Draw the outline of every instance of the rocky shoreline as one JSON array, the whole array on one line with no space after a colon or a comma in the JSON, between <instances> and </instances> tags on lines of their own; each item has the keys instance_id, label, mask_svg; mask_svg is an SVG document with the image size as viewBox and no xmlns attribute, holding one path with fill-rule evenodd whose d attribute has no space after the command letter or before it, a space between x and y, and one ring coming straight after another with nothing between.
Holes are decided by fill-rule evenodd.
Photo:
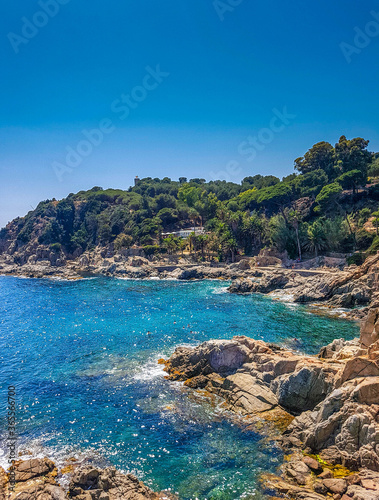
<instances>
[{"instance_id":1,"label":"rocky shoreline","mask_svg":"<svg viewBox=\"0 0 379 500\"><path fill-rule=\"evenodd\" d=\"M84 254L75 260L61 262L52 260L51 256L41 259L30 258L26 263L16 264L10 256L0 256L0 274L4 275L42 278L80 279L84 277L101 276L136 279L176 279L180 280L203 279L233 279L251 275L250 261L246 259L234 264L227 265L223 264L198 263L188 259L157 261L138 256L129 257L117 254L109 257L103 257L98 253L91 255Z\"/></svg>"},{"instance_id":2,"label":"rocky shoreline","mask_svg":"<svg viewBox=\"0 0 379 500\"><path fill-rule=\"evenodd\" d=\"M376 290L373 286L373 273L371 268L358 280L349 277L355 272L341 271L337 269L288 269L279 267L263 268L256 267L251 259L243 259L233 264L197 263L187 259L159 262L138 256L113 255L112 257L103 256L98 251L93 254L84 254L75 260L62 262L43 255L37 259L34 255L22 264L15 264L14 259L7 255L0 258L0 275L9 276L71 280L102 276L127 279L186 280L227 280L232 282L227 292L240 294L257 293L267 294L285 301L322 305L322 314L329 314L333 308L332 315L338 315L359 321L366 314L368 305L375 297ZM330 284L339 280L346 281L345 287L338 287L330 294ZM334 312L344 308L343 312Z\"/></svg>"},{"instance_id":3,"label":"rocky shoreline","mask_svg":"<svg viewBox=\"0 0 379 500\"><path fill-rule=\"evenodd\" d=\"M88 464L78 464L71 460L69 465L64 469L58 470L55 464L47 458L31 458L33 459L15 462L13 471L15 483L14 487L9 481L9 475L0 467L0 500L65 500L69 499L82 500L174 500L178 498L167 492L154 492L131 474L123 474L112 467L101 469ZM70 477L68 488L63 488L60 484L60 480L66 476Z\"/></svg>"},{"instance_id":4,"label":"rocky shoreline","mask_svg":"<svg viewBox=\"0 0 379 500\"><path fill-rule=\"evenodd\" d=\"M204 343L195 348L179 347L168 360L162 360L169 380L182 381L190 388L203 390L222 397L228 409L256 421L264 422L273 427L278 427L282 434L277 438L290 459L282 466L282 475L263 478L263 489L274 489L292 499L379 500L379 308L371 308L362 324L360 338L349 341L339 339L322 348L318 356L304 356L278 346L241 336L228 340L213 340Z\"/></svg>"},{"instance_id":5,"label":"rocky shoreline","mask_svg":"<svg viewBox=\"0 0 379 500\"><path fill-rule=\"evenodd\" d=\"M301 304L319 304L327 308L343 308L351 310L350 318L363 319L370 308L374 307L379 298L379 255L377 254L366 260L362 266L349 268L345 271L321 273L316 273L312 276L303 276L301 270L291 270L275 269L269 272L256 269L254 277L249 276L239 277L234 280L227 291L238 294L261 293L279 297L285 295L288 301Z\"/></svg>"},{"instance_id":6,"label":"rocky shoreline","mask_svg":"<svg viewBox=\"0 0 379 500\"><path fill-rule=\"evenodd\" d=\"M11 276L75 280L87 277L101 276L131 279L196 280L219 279L232 281L227 292L241 294L258 293L271 295L272 297L295 303L321 305L325 314L330 309L343 309L351 312L342 315L351 319L361 320L366 314L368 310L379 298L379 254L369 257L361 267L352 266L341 270L336 268L296 269L289 269L281 267L258 268L251 259L245 258L234 264L197 263L188 258L174 259L160 262L139 256L131 256L120 254L107 254L98 250L92 253L86 253L71 261L62 260L50 252L44 254L41 249L41 255L33 255L19 263L15 263L15 257L5 254L0 258L0 275Z\"/></svg>"}]
</instances>

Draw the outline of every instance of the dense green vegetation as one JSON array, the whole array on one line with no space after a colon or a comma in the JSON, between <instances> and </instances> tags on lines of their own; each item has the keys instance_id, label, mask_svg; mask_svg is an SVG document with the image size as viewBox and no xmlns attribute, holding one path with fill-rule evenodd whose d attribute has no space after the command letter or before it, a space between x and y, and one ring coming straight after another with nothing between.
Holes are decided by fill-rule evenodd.
<instances>
[{"instance_id":1,"label":"dense green vegetation","mask_svg":"<svg viewBox=\"0 0 379 500\"><path fill-rule=\"evenodd\" d=\"M28 213L26 217L17 219L0 232L0 242L5 242L16 235L17 245L21 247L37 237L39 244L47 245L55 252L63 251L69 255L77 255L96 246L113 246L116 251L135 245L143 246L147 255L163 252L180 254L189 249L200 258L216 257L222 260L234 258L237 252L253 255L265 246L275 247L279 251L286 251L294 259L305 254L316 256L324 252L376 251L379 247L378 227L379 223L379 185L375 182L379 174L379 154L368 152L368 141L361 138L347 139L343 135L334 147L325 141L317 144L294 162L296 172L282 179L272 176L255 175L244 178L240 184L223 181L206 182L203 178L188 179L181 176L177 182L167 178L144 178L128 190L95 188L69 195L61 201L49 200L40 203L34 211ZM203 226L207 234L190 236L187 240L162 234L172 231L195 226ZM376 230L367 231L363 226L371 217Z\"/></svg>"}]
</instances>

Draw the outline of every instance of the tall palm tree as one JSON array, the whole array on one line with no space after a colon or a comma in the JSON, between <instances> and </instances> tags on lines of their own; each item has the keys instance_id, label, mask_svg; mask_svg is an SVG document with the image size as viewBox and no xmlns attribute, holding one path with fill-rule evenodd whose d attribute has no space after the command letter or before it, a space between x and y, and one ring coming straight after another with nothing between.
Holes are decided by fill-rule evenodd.
<instances>
[{"instance_id":1,"label":"tall palm tree","mask_svg":"<svg viewBox=\"0 0 379 500\"><path fill-rule=\"evenodd\" d=\"M306 248L311 251L315 251L315 257L317 257L320 251L324 250L328 247L323 226L319 221L315 221L314 223L308 226L307 233L308 240L306 244Z\"/></svg>"},{"instance_id":2,"label":"tall palm tree","mask_svg":"<svg viewBox=\"0 0 379 500\"><path fill-rule=\"evenodd\" d=\"M251 215L247 212L243 215L241 229L242 234L245 244L245 252L247 253L251 251L252 247L261 247L264 231L264 227L263 220L255 212Z\"/></svg>"},{"instance_id":3,"label":"tall palm tree","mask_svg":"<svg viewBox=\"0 0 379 500\"><path fill-rule=\"evenodd\" d=\"M301 220L301 217L299 213L295 210L291 210L288 215L288 220L291 225L294 229L295 231L298 249L299 260L301 261L302 256L301 253L301 248L299 236L299 224Z\"/></svg>"},{"instance_id":4,"label":"tall palm tree","mask_svg":"<svg viewBox=\"0 0 379 500\"><path fill-rule=\"evenodd\" d=\"M235 260L235 254L238 249L238 246L236 241L234 237L229 237L224 240L222 244L223 250L226 254L230 254L232 262L236 261Z\"/></svg>"},{"instance_id":5,"label":"tall palm tree","mask_svg":"<svg viewBox=\"0 0 379 500\"><path fill-rule=\"evenodd\" d=\"M201 254L203 259L204 259L204 250L207 245L208 240L208 236L206 235L201 235L197 236L197 243L201 250Z\"/></svg>"},{"instance_id":6,"label":"tall palm tree","mask_svg":"<svg viewBox=\"0 0 379 500\"><path fill-rule=\"evenodd\" d=\"M212 252L216 252L214 253L218 254L220 250L220 240L218 236L214 233L212 233L208 238L207 248L208 252L208 257L210 261L210 253Z\"/></svg>"},{"instance_id":7,"label":"tall palm tree","mask_svg":"<svg viewBox=\"0 0 379 500\"><path fill-rule=\"evenodd\" d=\"M184 251L187 247L188 244L187 239L183 239L181 238L179 242L179 243L178 247L181 252L181 256L183 257L184 255Z\"/></svg>"},{"instance_id":8,"label":"tall palm tree","mask_svg":"<svg viewBox=\"0 0 379 500\"><path fill-rule=\"evenodd\" d=\"M193 250L195 254L195 258L196 258L197 242L197 237L195 234L195 232L191 232L188 238L190 253L191 255Z\"/></svg>"}]
</instances>

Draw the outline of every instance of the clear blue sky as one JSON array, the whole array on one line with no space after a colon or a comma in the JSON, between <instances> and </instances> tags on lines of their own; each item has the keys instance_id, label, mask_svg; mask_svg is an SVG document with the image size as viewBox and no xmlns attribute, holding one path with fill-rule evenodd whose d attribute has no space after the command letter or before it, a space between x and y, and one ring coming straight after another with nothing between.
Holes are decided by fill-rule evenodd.
<instances>
[{"instance_id":1,"label":"clear blue sky","mask_svg":"<svg viewBox=\"0 0 379 500\"><path fill-rule=\"evenodd\" d=\"M64 197L69 193L95 186L127 188L136 176L203 177L209 179L219 176L238 182L245 176L258 173L282 176L293 172L293 161L316 142L326 140L335 143L342 134L370 139L370 150L379 151L378 115L379 41L370 11L379 12L379 1L321 0L316 2L267 0L263 2L248 0L219 0L218 13L213 0L143 0L135 1L105 0L62 0L54 17L41 16L41 5L48 1L18 0L14 2L2 2L0 8L0 53L2 65L0 119L0 227L16 216L22 216L42 199ZM111 120L113 128L78 166L62 173L60 181L51 165L66 164L67 147L75 148L85 138L82 131L98 128L103 119ZM366 47L352 54L349 64L340 47L341 41L354 46L355 28L365 29L371 30L370 39L357 42ZM120 101L133 94L139 102L129 98L131 108L127 117L121 120ZM252 154L246 152L246 137L259 137L263 139ZM273 110L282 112L286 108L290 117L281 128ZM146 67L156 69L157 64L166 76L148 79ZM221 14L228 2L235 5ZM275 132L266 131L275 122ZM33 23L25 28L25 18ZM138 87L146 82L148 90Z\"/></svg>"}]
</instances>

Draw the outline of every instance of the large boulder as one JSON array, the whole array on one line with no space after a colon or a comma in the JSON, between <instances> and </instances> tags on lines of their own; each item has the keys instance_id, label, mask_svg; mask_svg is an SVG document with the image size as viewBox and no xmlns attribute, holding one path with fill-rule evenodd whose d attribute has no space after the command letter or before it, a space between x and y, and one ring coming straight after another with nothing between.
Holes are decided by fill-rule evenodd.
<instances>
[{"instance_id":1,"label":"large boulder","mask_svg":"<svg viewBox=\"0 0 379 500\"><path fill-rule=\"evenodd\" d=\"M371 405L379 405L379 377L370 377L358 384L353 391L351 397L357 401L362 404Z\"/></svg>"},{"instance_id":2,"label":"large boulder","mask_svg":"<svg viewBox=\"0 0 379 500\"><path fill-rule=\"evenodd\" d=\"M298 439L311 449L313 453L321 453L331 462L341 464L351 469L356 470L361 467L365 467L375 471L379 471L379 404L371 404L377 393L379 378L373 377L368 380L361 378L346 382L339 388L333 391L312 411L308 411L295 418L285 433Z\"/></svg>"},{"instance_id":3,"label":"large boulder","mask_svg":"<svg viewBox=\"0 0 379 500\"><path fill-rule=\"evenodd\" d=\"M94 499L103 500L160 500L172 498L169 494L160 493L156 493L142 483L133 474L122 474L113 468L108 468L103 470L95 468L91 466L87 466L75 471L69 486L69 498L77 500L89 500Z\"/></svg>"},{"instance_id":4,"label":"large boulder","mask_svg":"<svg viewBox=\"0 0 379 500\"><path fill-rule=\"evenodd\" d=\"M12 493L7 497L7 500L67 500L67 496L65 490L60 486L56 484L52 484L44 482L35 482L30 481L16 488L16 494Z\"/></svg>"},{"instance_id":5,"label":"large boulder","mask_svg":"<svg viewBox=\"0 0 379 500\"><path fill-rule=\"evenodd\" d=\"M233 281L231 285L229 286L228 291L232 293L262 293L266 294L275 290L284 288L290 280L289 274L285 272L276 271L276 272L265 273L260 279L242 278L237 279Z\"/></svg>"},{"instance_id":6,"label":"large boulder","mask_svg":"<svg viewBox=\"0 0 379 500\"><path fill-rule=\"evenodd\" d=\"M370 308L365 319L361 321L360 340L363 347L368 347L379 339L379 308Z\"/></svg>"},{"instance_id":7,"label":"large boulder","mask_svg":"<svg viewBox=\"0 0 379 500\"><path fill-rule=\"evenodd\" d=\"M46 476L55 470L55 465L52 461L46 458L40 459L35 458L29 460L16 462L14 467L15 477L16 482L23 482L41 476Z\"/></svg>"},{"instance_id":8,"label":"large boulder","mask_svg":"<svg viewBox=\"0 0 379 500\"><path fill-rule=\"evenodd\" d=\"M361 345L359 339L355 339L348 341L342 338L336 339L331 343L326 346L322 347L319 353L319 358L326 359L335 359L339 360L351 358L357 355L361 352Z\"/></svg>"},{"instance_id":9,"label":"large boulder","mask_svg":"<svg viewBox=\"0 0 379 500\"><path fill-rule=\"evenodd\" d=\"M214 372L222 374L231 373L235 372L238 369L249 359L249 349L245 346L236 341L221 341L210 342L205 348L204 354L208 360L210 366ZM205 352L208 350L209 348L209 352Z\"/></svg>"},{"instance_id":10,"label":"large boulder","mask_svg":"<svg viewBox=\"0 0 379 500\"><path fill-rule=\"evenodd\" d=\"M324 399L333 386L333 376L327 371L320 367L314 366L304 366L294 373L283 375L275 379L271 383L271 389L276 394L279 404L287 410L293 413L298 414L304 411L312 409Z\"/></svg>"},{"instance_id":11,"label":"large boulder","mask_svg":"<svg viewBox=\"0 0 379 500\"><path fill-rule=\"evenodd\" d=\"M33 459L17 462L15 466L16 478L16 486L14 492L9 489L9 480L4 471L0 468L0 500L63 500L67 499L86 500L174 500L174 496L165 492L156 493L142 483L133 474L122 474L113 468L99 469L87 464L77 468L72 475L68 493L55 481L57 470L53 462L45 458L43 459Z\"/></svg>"},{"instance_id":12,"label":"large boulder","mask_svg":"<svg viewBox=\"0 0 379 500\"><path fill-rule=\"evenodd\" d=\"M299 355L275 345L237 335L231 340L217 340L205 342L195 348L177 348L169 360L164 362L169 379L185 381L186 385L192 388L205 388L220 395L226 399L231 409L247 414L268 411L280 406L282 411L296 415L305 410L313 409L333 388L334 377L341 365L339 362L324 363L316 358ZM215 375L222 378L222 382Z\"/></svg>"},{"instance_id":13,"label":"large boulder","mask_svg":"<svg viewBox=\"0 0 379 500\"><path fill-rule=\"evenodd\" d=\"M211 340L203 343L194 349L181 347L177 348L167 363L167 370L170 374L172 379L179 380L186 380L189 378L201 375L208 375L213 372L225 376L236 372L249 358L249 349L241 343L235 340Z\"/></svg>"}]
</instances>

